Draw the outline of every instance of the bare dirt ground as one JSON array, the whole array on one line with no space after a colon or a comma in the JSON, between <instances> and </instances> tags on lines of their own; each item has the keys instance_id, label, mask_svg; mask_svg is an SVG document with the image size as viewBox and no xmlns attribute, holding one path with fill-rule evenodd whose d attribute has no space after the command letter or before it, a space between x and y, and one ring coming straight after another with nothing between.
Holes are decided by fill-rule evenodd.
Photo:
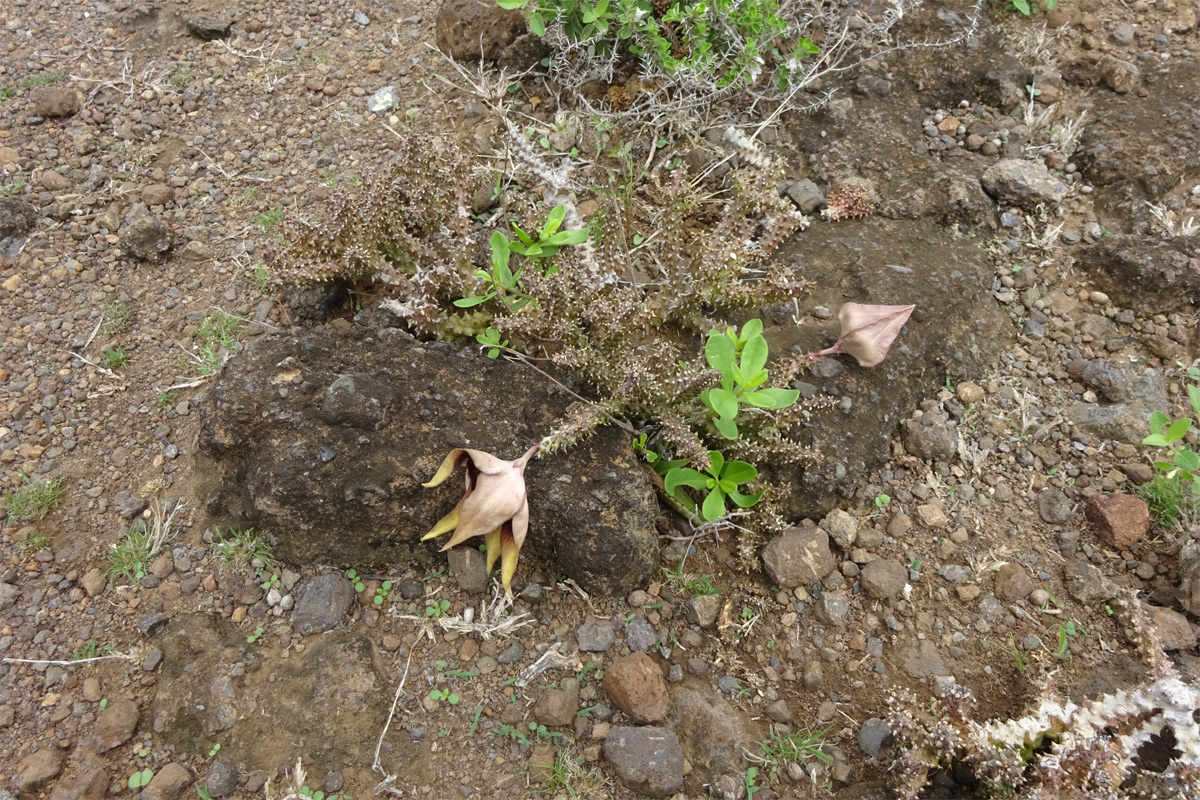
<instances>
[{"instance_id":1,"label":"bare dirt ground","mask_svg":"<svg viewBox=\"0 0 1200 800\"><path fill-rule=\"evenodd\" d=\"M815 591L774 587L729 534L701 538L687 558L679 519L665 525L663 578L623 598L586 598L549 565L523 559L514 611L527 625L486 639L433 624L484 607L442 572L406 565L366 580L350 611L330 633L306 637L287 621L293 590L331 565L283 565L276 571L223 562L192 482L193 441L215 374L241 347L303 327L268 284L262 255L284 213L318 214L332 193L389 162L404 126L437 129L491 159L505 147L498 123L480 115L432 44L437 3L363 7L340 2L40 3L17 0L1 11L0 133L0 487L11 495L58 480L62 493L41 517L0 510L0 779L32 797L131 796L130 778L149 768L160 780L147 796L172 797L226 781L227 796L281 795L302 758L311 790L365 798L388 776L401 797L639 796L614 778L602 752L608 731L628 722L600 684L605 669L634 650L649 650L678 697L691 691L707 713L673 725L731 729L690 745L680 797L883 797L890 754L859 739L865 720L885 717L888 691L904 685L923 698L948 674L976 694L979 719L1016 714L1036 697L1047 672L1069 697L1092 696L1139 682L1143 671L1111 611L1109 584L1133 587L1171 613L1159 618L1184 676L1200 680L1195 620L1179 613L1179 551L1194 534L1187 516L1123 547L1096 537L1082 510L1095 493L1135 493L1152 475L1150 451L1139 444L1152 410L1182 416L1197 345L1194 289L1116 284L1082 264L1111 235L1168 243L1196 266L1197 236L1171 238L1144 204L1151 201L1180 226L1200 211L1195 168L1199 47L1195 2L1069 4L1031 20L988 3L978 47L896 55L831 85L854 102L780 121L767 143L788 163L789 176L831 186L857 175L871 180L877 215L827 232L808 252L802 235L784 249L817 281L806 322L817 327L857 288L840 266L890 243L910 271L926 247L967 248L994 271L976 290L989 295L1000 356L976 372L940 362L921 372L924 395L900 416L957 432L950 457L920 460L904 448L897 417L887 464L843 479L836 502L856 531ZM945 176L980 171L1008 152L1046 143L1046 163L1068 190L1059 207L1019 215ZM983 102L957 64L1014 60L1042 78L1039 101ZM134 581L108 576L115 545L177 508L170 541ZM824 759L809 753L806 768L741 760L771 729L821 731ZM553 128L553 101L532 78L513 91L520 112ZM907 586L864 592L864 566L879 559L904 565ZM1052 136L1083 113L1086 160L1056 151ZM1125 416L1110 428L1071 413L1073 405L1117 400ZM709 581L721 599L707 626L688 616L699 581ZM813 390L852 395L857 366L813 377ZM231 689L206 689L219 705L187 711L191 684L220 679L220 664ZM1141 68L1132 91L1100 61L1110 55ZM232 31L207 42L188 21L232 18ZM368 113L367 98L391 84L400 98L389 114ZM573 662L518 681L553 646ZM1107 378L1080 371L1098 358L1121 366ZM944 796L977 796L978 786L937 783ZM924 308L912 323L936 331L938 308ZM380 735L401 680L405 688L387 736ZM1042 110L1060 104L1053 119L998 118ZM920 218L930 231L892 225Z\"/></svg>"}]
</instances>

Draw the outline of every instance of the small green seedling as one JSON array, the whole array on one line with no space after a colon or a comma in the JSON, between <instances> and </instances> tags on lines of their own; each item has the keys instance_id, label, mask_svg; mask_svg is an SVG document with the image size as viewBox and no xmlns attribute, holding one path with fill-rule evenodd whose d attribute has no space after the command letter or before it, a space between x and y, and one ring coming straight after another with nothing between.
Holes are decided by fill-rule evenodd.
<instances>
[{"instance_id":1,"label":"small green seedling","mask_svg":"<svg viewBox=\"0 0 1200 800\"><path fill-rule=\"evenodd\" d=\"M365 590L366 586L354 569L349 569L345 574L353 585L356 593L360 593Z\"/></svg>"},{"instance_id":2,"label":"small green seedling","mask_svg":"<svg viewBox=\"0 0 1200 800\"><path fill-rule=\"evenodd\" d=\"M386 600L388 592L392 589L392 582L384 580L379 587L377 587L372 601L375 606L382 606Z\"/></svg>"},{"instance_id":3,"label":"small green seedling","mask_svg":"<svg viewBox=\"0 0 1200 800\"><path fill-rule=\"evenodd\" d=\"M435 688L430 691L429 696L433 700L441 702L445 702L453 706L458 704L462 697L457 693L452 692L447 689L441 689Z\"/></svg>"},{"instance_id":4,"label":"small green seedling","mask_svg":"<svg viewBox=\"0 0 1200 800\"><path fill-rule=\"evenodd\" d=\"M881 493L874 498L874 503L877 509L882 509L888 505L891 501L891 497L887 494Z\"/></svg>"},{"instance_id":5,"label":"small green seedling","mask_svg":"<svg viewBox=\"0 0 1200 800\"><path fill-rule=\"evenodd\" d=\"M128 780L128 785L130 789L141 789L147 786L154 774L153 770L148 768L133 772Z\"/></svg>"},{"instance_id":6,"label":"small green seedling","mask_svg":"<svg viewBox=\"0 0 1200 800\"><path fill-rule=\"evenodd\" d=\"M757 786L756 781L758 773L757 768L752 766L747 769L744 778L744 785L746 792L747 800L753 800L754 796L761 788Z\"/></svg>"},{"instance_id":7,"label":"small green seedling","mask_svg":"<svg viewBox=\"0 0 1200 800\"><path fill-rule=\"evenodd\" d=\"M262 635L264 631L263 626L258 626L255 631L246 638L247 643L252 644L256 643Z\"/></svg>"},{"instance_id":8,"label":"small green seedling","mask_svg":"<svg viewBox=\"0 0 1200 800\"><path fill-rule=\"evenodd\" d=\"M766 410L779 410L792 406L799 398L799 390L779 388L762 388L770 376L765 368L768 357L768 345L761 333L763 325L760 319L752 319L742 326L740 333L733 326L723 332L715 329L710 331L705 346L705 357L710 368L721 372L721 386L701 393L699 399L710 411L709 419L720 434L728 439L736 439L739 433L736 420L743 405Z\"/></svg>"},{"instance_id":9,"label":"small green seedling","mask_svg":"<svg viewBox=\"0 0 1200 800\"><path fill-rule=\"evenodd\" d=\"M40 480L35 482L28 476L21 472L26 485L18 489L6 492L0 506L8 511L9 522L22 522L36 519L40 521L57 505L64 490L62 478Z\"/></svg>"},{"instance_id":10,"label":"small green seedling","mask_svg":"<svg viewBox=\"0 0 1200 800\"><path fill-rule=\"evenodd\" d=\"M426 600L427 604L425 612L426 617L439 618L445 613L449 611L451 601L444 599L440 601L434 599Z\"/></svg>"},{"instance_id":11,"label":"small green seedling","mask_svg":"<svg viewBox=\"0 0 1200 800\"><path fill-rule=\"evenodd\" d=\"M692 513L696 512L696 503L680 489L684 486L707 493L700 505L701 516L707 521L713 521L726 516L726 500L732 500L735 505L741 508L753 507L761 498L764 493L746 494L738 491L740 486L757 478L757 470L751 464L741 461L726 461L720 450L709 451L710 465L704 472L680 465L670 467L664 478L664 488L667 494ZM679 463L672 461L667 464Z\"/></svg>"}]
</instances>

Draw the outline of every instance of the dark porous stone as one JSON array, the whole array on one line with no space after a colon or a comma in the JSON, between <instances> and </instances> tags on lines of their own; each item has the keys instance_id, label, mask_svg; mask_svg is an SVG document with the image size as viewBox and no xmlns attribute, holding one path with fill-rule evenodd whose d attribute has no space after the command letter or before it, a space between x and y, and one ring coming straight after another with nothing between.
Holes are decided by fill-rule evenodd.
<instances>
[{"instance_id":1,"label":"dark porous stone","mask_svg":"<svg viewBox=\"0 0 1200 800\"><path fill-rule=\"evenodd\" d=\"M461 475L434 489L423 488L451 449L467 445L504 458L515 458L552 428L571 400L531 370L441 342L424 345L394 328L368 330L355 325L339 333L331 324L297 337L252 343L222 371L203 407L197 446L197 473L205 508L224 524L269 532L279 540L274 552L284 563L392 571L406 567L425 573L446 567L438 540L421 542L419 538L462 499ZM530 462L525 472L531 520L518 574L534 554L552 563L594 595L626 594L652 577L658 564L657 498L621 431L611 426L568 452ZM318 457L324 446L340 455L327 463Z\"/></svg>"},{"instance_id":2,"label":"dark porous stone","mask_svg":"<svg viewBox=\"0 0 1200 800\"><path fill-rule=\"evenodd\" d=\"M238 770L235 764L227 761L220 760L214 762L210 767L206 778L205 787L209 794L215 798L223 797L233 794L237 787L238 777Z\"/></svg>"},{"instance_id":3,"label":"dark porous stone","mask_svg":"<svg viewBox=\"0 0 1200 800\"><path fill-rule=\"evenodd\" d=\"M297 593L297 600L291 618L291 623L298 632L304 635L319 633L329 630L338 625L354 599L354 589L350 582L341 574L330 572L300 584Z\"/></svg>"},{"instance_id":4,"label":"dark porous stone","mask_svg":"<svg viewBox=\"0 0 1200 800\"><path fill-rule=\"evenodd\" d=\"M122 243L127 253L140 260L157 260L170 250L173 245L174 237L170 227L161 219L149 216L143 216L132 223L123 232Z\"/></svg>"},{"instance_id":5,"label":"dark porous stone","mask_svg":"<svg viewBox=\"0 0 1200 800\"><path fill-rule=\"evenodd\" d=\"M788 530L768 544L762 551L763 568L773 583L784 589L807 586L819 581L838 566L829 548L829 537L824 531L814 527L797 527Z\"/></svg>"},{"instance_id":6,"label":"dark porous stone","mask_svg":"<svg viewBox=\"0 0 1200 800\"><path fill-rule=\"evenodd\" d=\"M604 753L610 767L622 785L647 797L662 798L675 794L682 785L684 774L684 754L675 733L666 728L648 726L644 727L613 727L604 739Z\"/></svg>"},{"instance_id":7,"label":"dark porous stone","mask_svg":"<svg viewBox=\"0 0 1200 800\"><path fill-rule=\"evenodd\" d=\"M957 453L958 433L947 412L936 401L924 404L922 417L907 420L901 430L901 436L905 449L911 454L923 460L951 461Z\"/></svg>"},{"instance_id":8,"label":"dark porous stone","mask_svg":"<svg viewBox=\"0 0 1200 800\"><path fill-rule=\"evenodd\" d=\"M522 35L526 33L527 25L524 14L517 10L505 10L490 0L445 0L438 11L435 20L437 45L444 52L458 61L471 61L480 59L495 60Z\"/></svg>"},{"instance_id":9,"label":"dark porous stone","mask_svg":"<svg viewBox=\"0 0 1200 800\"><path fill-rule=\"evenodd\" d=\"M744 771L746 764L742 753L755 751L756 742L763 741L766 735L765 727L747 718L727 701L707 688L692 688L686 683L671 690L668 720L673 729L679 732L681 743L694 770L704 783L721 774Z\"/></svg>"},{"instance_id":10,"label":"dark porous stone","mask_svg":"<svg viewBox=\"0 0 1200 800\"><path fill-rule=\"evenodd\" d=\"M206 14L190 17L186 23L186 27L191 34L205 41L211 41L228 37L231 31L232 23L232 18L225 15L213 15Z\"/></svg>"}]
</instances>

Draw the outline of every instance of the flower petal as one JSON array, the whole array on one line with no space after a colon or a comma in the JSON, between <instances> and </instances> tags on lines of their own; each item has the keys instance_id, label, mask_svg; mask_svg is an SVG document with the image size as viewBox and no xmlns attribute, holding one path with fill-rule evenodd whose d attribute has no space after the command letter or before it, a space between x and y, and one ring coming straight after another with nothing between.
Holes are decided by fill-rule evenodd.
<instances>
[{"instance_id":1,"label":"flower petal","mask_svg":"<svg viewBox=\"0 0 1200 800\"><path fill-rule=\"evenodd\" d=\"M460 501L453 510L436 523L434 527L422 537L422 541L439 536L456 528L459 524L461 508L464 501Z\"/></svg>"},{"instance_id":2,"label":"flower petal","mask_svg":"<svg viewBox=\"0 0 1200 800\"><path fill-rule=\"evenodd\" d=\"M485 535L487 561L486 568L486 573L490 574L495 562L500 556L502 526L490 532Z\"/></svg>"},{"instance_id":3,"label":"flower petal","mask_svg":"<svg viewBox=\"0 0 1200 800\"><path fill-rule=\"evenodd\" d=\"M475 536L484 535L514 517L526 503L526 491L523 476L510 469L505 475L480 474L475 488L469 496L464 499L459 522L455 534L442 550L447 549Z\"/></svg>"},{"instance_id":4,"label":"flower petal","mask_svg":"<svg viewBox=\"0 0 1200 800\"><path fill-rule=\"evenodd\" d=\"M470 453L476 451L470 451L458 448L451 451L444 460L434 476L430 481L422 484L424 487L429 488L439 485L447 479L461 464L464 458Z\"/></svg>"},{"instance_id":5,"label":"flower petal","mask_svg":"<svg viewBox=\"0 0 1200 800\"><path fill-rule=\"evenodd\" d=\"M835 347L837 351L849 354L856 358L862 367L873 367L880 363L886 356L891 345L915 309L915 305L900 306L845 303L839 310L839 318L842 328L842 335Z\"/></svg>"},{"instance_id":6,"label":"flower petal","mask_svg":"<svg viewBox=\"0 0 1200 800\"><path fill-rule=\"evenodd\" d=\"M501 582L508 597L512 598L511 582L516 570L520 545L512 538L502 537L500 546L501 554Z\"/></svg>"}]
</instances>

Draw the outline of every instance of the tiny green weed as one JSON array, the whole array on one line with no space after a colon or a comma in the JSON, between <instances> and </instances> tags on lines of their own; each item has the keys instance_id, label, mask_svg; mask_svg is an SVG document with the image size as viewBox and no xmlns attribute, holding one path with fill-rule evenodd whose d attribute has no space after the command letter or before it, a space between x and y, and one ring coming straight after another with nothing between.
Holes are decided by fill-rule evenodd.
<instances>
[{"instance_id":1,"label":"tiny green weed","mask_svg":"<svg viewBox=\"0 0 1200 800\"><path fill-rule=\"evenodd\" d=\"M128 785L130 789L141 789L148 785L154 774L153 770L148 768L133 772L128 779Z\"/></svg>"},{"instance_id":2,"label":"tiny green weed","mask_svg":"<svg viewBox=\"0 0 1200 800\"><path fill-rule=\"evenodd\" d=\"M445 702L452 706L456 705L461 701L461 697L458 693L452 692L447 689L441 689L435 688L430 691L429 696L432 699L439 702Z\"/></svg>"},{"instance_id":3,"label":"tiny green weed","mask_svg":"<svg viewBox=\"0 0 1200 800\"><path fill-rule=\"evenodd\" d=\"M146 576L149 563L153 555L151 551L151 535L149 531L135 527L130 529L120 541L112 546L109 556L110 565L108 571L110 582L120 578L135 584Z\"/></svg>"},{"instance_id":4,"label":"tiny green weed","mask_svg":"<svg viewBox=\"0 0 1200 800\"><path fill-rule=\"evenodd\" d=\"M206 317L195 336L199 349L200 372L205 375L211 375L218 371L227 357L237 351L238 347L237 335L241 328L241 321L230 315L219 311Z\"/></svg>"},{"instance_id":5,"label":"tiny green weed","mask_svg":"<svg viewBox=\"0 0 1200 800\"><path fill-rule=\"evenodd\" d=\"M439 601L435 599L426 600L425 616L433 618L439 618L444 614L448 612L450 608L450 601L445 599Z\"/></svg>"},{"instance_id":6,"label":"tiny green weed","mask_svg":"<svg viewBox=\"0 0 1200 800\"><path fill-rule=\"evenodd\" d=\"M30 533L21 541L19 546L22 552L26 554L34 553L49 546L49 540L45 533L38 531L34 531Z\"/></svg>"},{"instance_id":7,"label":"tiny green weed","mask_svg":"<svg viewBox=\"0 0 1200 800\"><path fill-rule=\"evenodd\" d=\"M61 479L45 479L34 481L25 475L26 486L18 489L6 492L0 506L8 511L10 522L20 522L44 519L51 509L57 505L64 491Z\"/></svg>"},{"instance_id":8,"label":"tiny green weed","mask_svg":"<svg viewBox=\"0 0 1200 800\"><path fill-rule=\"evenodd\" d=\"M16 89L13 87L2 87L0 90L0 102L6 102L11 99L15 95Z\"/></svg>"},{"instance_id":9,"label":"tiny green weed","mask_svg":"<svg viewBox=\"0 0 1200 800\"><path fill-rule=\"evenodd\" d=\"M130 304L122 301L118 301L108 305L103 314L103 321L99 331L106 336L113 336L131 329L134 316L134 310Z\"/></svg>"},{"instance_id":10,"label":"tiny green weed","mask_svg":"<svg viewBox=\"0 0 1200 800\"><path fill-rule=\"evenodd\" d=\"M271 230L280 224L284 218L284 211L280 208L276 207L262 213L255 218L256 224L265 232Z\"/></svg>"},{"instance_id":11,"label":"tiny green weed","mask_svg":"<svg viewBox=\"0 0 1200 800\"><path fill-rule=\"evenodd\" d=\"M156 407L161 410L165 411L176 405L178 396L176 392L169 390L158 393L156 400Z\"/></svg>"},{"instance_id":12,"label":"tiny green weed","mask_svg":"<svg viewBox=\"0 0 1200 800\"><path fill-rule=\"evenodd\" d=\"M247 636L246 641L249 644L255 644L260 639L264 632L264 628L261 626L257 626L254 632Z\"/></svg>"},{"instance_id":13,"label":"tiny green weed","mask_svg":"<svg viewBox=\"0 0 1200 800\"><path fill-rule=\"evenodd\" d=\"M114 650L115 646L111 644L102 646L97 644L94 640L89 640L81 647L75 649L67 660L74 661L82 661L96 658L106 655Z\"/></svg>"},{"instance_id":14,"label":"tiny green weed","mask_svg":"<svg viewBox=\"0 0 1200 800\"><path fill-rule=\"evenodd\" d=\"M184 66L179 66L168 75L168 83L176 89L182 89L191 84L194 80L194 75L188 67Z\"/></svg>"},{"instance_id":15,"label":"tiny green weed","mask_svg":"<svg viewBox=\"0 0 1200 800\"><path fill-rule=\"evenodd\" d=\"M127 350L121 346L116 346L104 349L104 360L108 369L112 370L123 369L128 366L128 362L129 358Z\"/></svg>"},{"instance_id":16,"label":"tiny green weed","mask_svg":"<svg viewBox=\"0 0 1200 800\"><path fill-rule=\"evenodd\" d=\"M366 587L365 583L358 575L357 571L353 569L348 569L345 574L346 577L352 584L356 593L360 593L364 591Z\"/></svg>"},{"instance_id":17,"label":"tiny green weed","mask_svg":"<svg viewBox=\"0 0 1200 800\"><path fill-rule=\"evenodd\" d=\"M60 82L63 76L62 72L52 72L42 75L32 76L21 80L17 85L23 89L28 89L37 86L54 85Z\"/></svg>"},{"instance_id":18,"label":"tiny green weed","mask_svg":"<svg viewBox=\"0 0 1200 800\"><path fill-rule=\"evenodd\" d=\"M768 741L758 743L763 754L754 758L757 762L769 766L770 783L774 781L778 769L783 763L808 763L814 759L827 766L833 763L832 757L823 751L824 739L831 727L813 731L799 731L791 733L784 733L772 726L770 730L770 737Z\"/></svg>"},{"instance_id":19,"label":"tiny green weed","mask_svg":"<svg viewBox=\"0 0 1200 800\"><path fill-rule=\"evenodd\" d=\"M251 284L263 295L270 295L270 277L264 262L260 260L256 262L249 279Z\"/></svg>"},{"instance_id":20,"label":"tiny green weed","mask_svg":"<svg viewBox=\"0 0 1200 800\"><path fill-rule=\"evenodd\" d=\"M218 529L217 535L220 539L215 546L220 564L254 569L258 578L268 571L274 569L275 560L268 547L252 528L241 530L231 529L222 534Z\"/></svg>"}]
</instances>

